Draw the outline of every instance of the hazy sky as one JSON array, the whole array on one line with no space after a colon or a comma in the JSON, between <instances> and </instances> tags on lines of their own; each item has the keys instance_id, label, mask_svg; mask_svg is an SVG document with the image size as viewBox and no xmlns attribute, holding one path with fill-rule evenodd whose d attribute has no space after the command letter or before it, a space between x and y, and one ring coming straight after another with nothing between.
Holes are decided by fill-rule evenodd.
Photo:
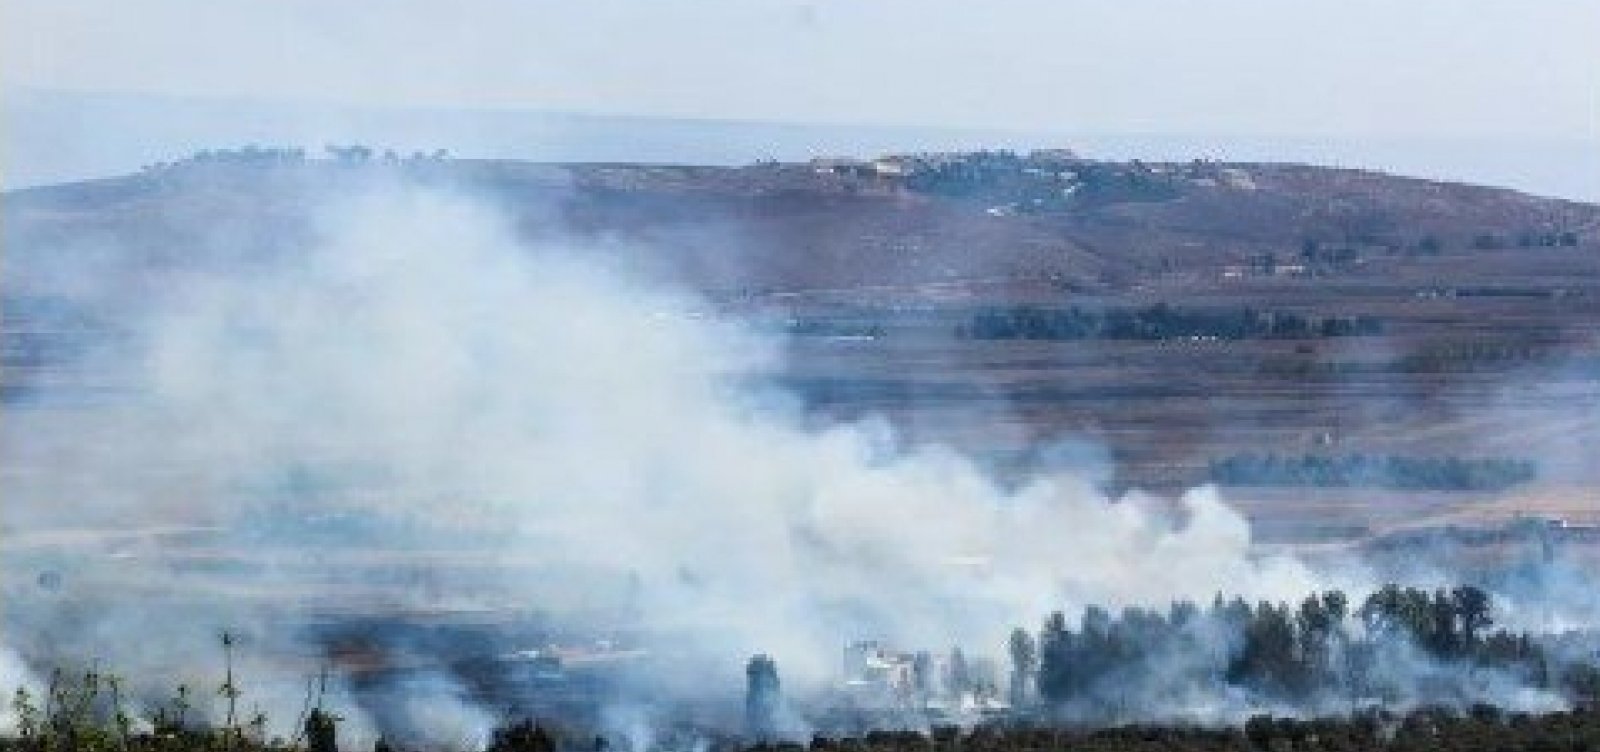
<instances>
[{"instance_id":1,"label":"hazy sky","mask_svg":"<svg viewBox=\"0 0 1600 752\"><path fill-rule=\"evenodd\" d=\"M1600 141L1600 0L572 0L486 0L351 2L319 0L0 0L0 68L7 86L430 106L527 108L656 115L1115 132L1481 137Z\"/></svg>"}]
</instances>

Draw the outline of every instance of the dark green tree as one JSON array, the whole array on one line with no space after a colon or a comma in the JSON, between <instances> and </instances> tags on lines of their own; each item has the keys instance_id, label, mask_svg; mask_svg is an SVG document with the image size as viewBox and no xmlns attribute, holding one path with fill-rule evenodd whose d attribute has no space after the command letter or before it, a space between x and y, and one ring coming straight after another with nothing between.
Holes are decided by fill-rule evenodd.
<instances>
[{"instance_id":1,"label":"dark green tree","mask_svg":"<svg viewBox=\"0 0 1600 752\"><path fill-rule=\"evenodd\" d=\"M764 654L759 654L751 657L747 663L746 726L748 735L754 740L769 741L776 739L778 709L780 702L780 683L775 660Z\"/></svg>"}]
</instances>

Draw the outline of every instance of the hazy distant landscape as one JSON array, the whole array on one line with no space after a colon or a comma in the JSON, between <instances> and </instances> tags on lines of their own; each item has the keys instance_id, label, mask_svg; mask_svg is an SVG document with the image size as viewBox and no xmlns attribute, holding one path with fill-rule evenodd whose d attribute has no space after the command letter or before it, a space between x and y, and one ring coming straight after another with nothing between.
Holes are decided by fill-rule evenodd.
<instances>
[{"instance_id":1,"label":"hazy distant landscape","mask_svg":"<svg viewBox=\"0 0 1600 752\"><path fill-rule=\"evenodd\" d=\"M517 410L522 342L482 328L471 297L499 292L474 267L544 260L627 270L628 284L677 292L626 316L583 300L569 311L529 297L533 342L589 359L633 338L625 316L726 322L687 341L737 352L748 335L770 350L730 375L779 422L825 432L828 425L865 440L903 469L869 460L858 472L916 475L941 451L996 485L998 511L1038 493L1037 483L1083 482L1088 519L1129 509L1150 517L1148 534L1175 538L1224 534L1267 589L1245 591L1292 602L1307 582L1345 577L1472 581L1514 602L1567 598L1600 551L1600 520L1591 502L1599 431L1600 207L1502 190L1303 165L1086 160L1067 150L1006 150L709 166L567 164L461 158L356 145L310 153L257 147L204 151L135 174L7 192L5 306L6 495L31 511L8 530L8 598L34 605L16 626L63 651L113 650L104 638L48 616L131 589L196 623L241 630L266 674L311 670L324 658L355 682L342 690L386 734L428 734L397 709L418 701L410 682L444 671L454 702L502 704L577 726L607 726L607 697L665 694L687 703L662 728L727 728L729 676L677 687L663 673L705 670L691 639L664 625L616 626L629 610L684 589L717 603L694 558L679 559L677 581L616 575L526 553L544 535L517 523L502 536L481 527L510 511L494 494L523 493L515 453L473 442L408 482L410 452L366 433L398 419L406 433L444 418L500 432L498 411ZM400 189L401 202L457 195L504 215L508 228L529 250L513 257L464 258L447 246L390 270L384 256L345 258L321 208ZM925 722L945 695L876 699L872 682L897 682L867 672L837 696L836 670L804 663L768 733L846 733ZM1348 668L1277 668L1239 656L1188 678L1140 679L1141 693L1235 681L1290 707L1356 686ZM1588 646L1473 654L1555 706ZM1033 695L1021 667L963 669L946 714L1019 712ZM1056 712L1103 720L1123 717L1079 672L1068 683L1038 685ZM648 467L694 446L582 464L656 476L669 494L725 493ZM807 638L921 634L908 615L852 615ZM401 395L420 377L437 405L366 404L365 379L401 377ZM990 577L1021 565L977 558L985 573L963 587L952 569L932 591L983 599ZM1174 620L1174 648L1222 626L1278 617L1213 609L1203 629ZM426 375L433 356L466 347L485 374ZM1433 690L1431 702L1509 702L1475 684ZM1369 691L1394 694L1395 708L1428 702L1417 677ZM392 323L429 310L426 338L413 348ZM62 495L110 494L126 498L87 515ZM424 514L441 491L463 510L456 523ZM326 423L316 412L354 398L352 424ZM1176 694L1148 720L1201 712ZM129 431L165 433L172 442L133 450ZM1513 629L1551 629L1514 612L1489 618ZM586 582L580 609L572 592L516 580ZM1202 518L1236 514L1243 528L1200 529ZM723 516L729 509L710 497L692 513ZM72 552L113 551L113 569ZM220 596L256 615L212 612ZM470 266L412 280L412 269ZM652 540L670 558L702 555ZM483 500L458 495L487 480Z\"/></svg>"},{"instance_id":2,"label":"hazy distant landscape","mask_svg":"<svg viewBox=\"0 0 1600 752\"><path fill-rule=\"evenodd\" d=\"M0 9L0 752L895 752L1581 750L1600 748L1600 186L1592 2L1483 0L1461 8L1377 1L758 0L400 3L11 0Z\"/></svg>"},{"instance_id":3,"label":"hazy distant landscape","mask_svg":"<svg viewBox=\"0 0 1600 752\"><path fill-rule=\"evenodd\" d=\"M1053 144L1067 144L1089 156L1114 160L1185 161L1196 158L1226 161L1280 161L1388 171L1404 175L1508 187L1550 197L1600 201L1600 154L1591 139L1459 137L1455 136L1333 137L1324 134L1192 132L1166 126L1129 133L1068 124L1057 130L963 128L933 125L678 118L579 112L334 105L328 103L165 95L134 95L46 89L12 90L0 115L5 143L1 177L11 189L116 174L185 153L231 145L296 145L315 151L327 144L362 141L406 151L444 149L460 157L555 162L596 162L739 165L761 160L804 161L814 157L1007 148L1025 150Z\"/></svg>"},{"instance_id":4,"label":"hazy distant landscape","mask_svg":"<svg viewBox=\"0 0 1600 752\"><path fill-rule=\"evenodd\" d=\"M1590 321L1600 310L1600 211L1592 206L1489 189L1348 171L1268 164L1097 162L1046 152L1035 158L979 153L932 157L979 171L924 186L888 159L721 167L555 164L353 153L343 163L222 151L126 177L12 193L7 209L14 353L50 352L53 343L16 329L30 316L92 316L95 307L159 293L167 278L288 249L321 191L395 177L472 192L508 209L529 234L562 233L601 240L630 267L695 292L713 309L786 332L789 357L778 379L812 407L835 417L886 414L909 441L952 444L979 455L1021 459L1042 442L1067 439L1101 444L1121 487L1182 488L1211 480L1213 462L1249 453L1539 459L1539 486L1558 490L1594 482L1583 448L1595 440L1594 415L1569 409L1592 395L1597 352ZM90 247L128 285L96 290L83 312L70 312L71 249ZM48 391L49 357L17 363L11 392ZM207 245L215 227L230 228L249 248ZM1409 488L1361 482L1363 498ZM1502 488L1427 488L1410 490L1527 491ZM1533 436L1510 429L1513 425L1540 426Z\"/></svg>"}]
</instances>

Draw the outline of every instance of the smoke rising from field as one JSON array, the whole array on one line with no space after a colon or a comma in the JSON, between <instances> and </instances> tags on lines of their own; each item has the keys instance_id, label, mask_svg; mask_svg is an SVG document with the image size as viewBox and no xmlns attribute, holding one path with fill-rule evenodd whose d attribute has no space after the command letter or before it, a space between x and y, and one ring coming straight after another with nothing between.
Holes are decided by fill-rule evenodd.
<instances>
[{"instance_id":1,"label":"smoke rising from field","mask_svg":"<svg viewBox=\"0 0 1600 752\"><path fill-rule=\"evenodd\" d=\"M784 394L761 385L782 366L775 343L684 293L632 276L576 243L524 242L495 211L469 198L436 189L389 185L352 192L317 211L309 245L230 268L171 277L159 300L118 312L131 334L118 350L90 363L126 383L121 397L92 409L32 410L13 417L14 460L43 470L20 479L3 515L9 530L27 533L7 590L9 644L39 663L76 655L141 675L211 682L221 661L214 639L224 629L243 634L241 671L274 718L293 719L323 650L301 627L334 614L532 611L605 632L629 629L674 668L659 684L687 696L738 693L745 657L760 651L776 657L787 688L819 687L837 673L841 645L864 636L933 649L960 643L999 654L1008 630L1057 608L1163 602L1224 591L1252 598L1293 599L1325 583L1297 561L1253 553L1247 523L1206 488L1186 493L1175 507L1137 494L1109 500L1078 476L1046 473L1002 487L971 460L937 446L905 446L884 421L816 426ZM421 722L444 740L479 738L492 718L465 690L442 677L416 689L432 699ZM367 732L396 725L336 683L333 696ZM74 526L160 528L74 543ZM37 588L29 576L59 572L61 584Z\"/></svg>"},{"instance_id":2,"label":"smoke rising from field","mask_svg":"<svg viewBox=\"0 0 1600 752\"><path fill-rule=\"evenodd\" d=\"M1135 602L1227 588L1268 596L1303 591L1311 577L1293 561L1252 559L1246 523L1205 490L1186 495L1176 517L1137 497L1111 503L1074 477L1039 477L1014 492L1001 491L973 462L936 447L902 448L883 422L808 429L782 396L751 385L778 366L776 348L737 323L717 320L691 297L635 280L570 246L525 247L493 212L465 198L422 189L387 187L340 200L317 219L319 240L301 251L227 271L185 277L146 308L121 312L133 330L133 350L94 365L127 378L131 396L95 410L20 413L18 460L46 468L7 510L8 523L21 529L64 521L212 526L223 531L197 561L177 561L163 538L129 541L117 565L70 564L61 602L79 589L103 588L108 625L126 615L139 590L172 590L212 617L194 632L225 628L259 609L304 608L349 594L412 608L497 604L560 612L626 613L665 633L695 635L709 672L731 688L748 653L771 651L794 681L817 681L833 673L842 641L867 634L934 646L973 639L997 646L1007 627L1069 602ZM95 631L89 647L107 661L146 649L156 621ZM383 532L319 543L302 527L340 517L380 520ZM381 587L379 574L417 572L422 585Z\"/></svg>"},{"instance_id":3,"label":"smoke rising from field","mask_svg":"<svg viewBox=\"0 0 1600 752\"><path fill-rule=\"evenodd\" d=\"M36 680L20 656L10 646L0 645L0 685L11 691L22 689L31 693L36 693L40 690ZM0 734L10 734L16 732L18 720L12 703L8 702L0 706Z\"/></svg>"}]
</instances>

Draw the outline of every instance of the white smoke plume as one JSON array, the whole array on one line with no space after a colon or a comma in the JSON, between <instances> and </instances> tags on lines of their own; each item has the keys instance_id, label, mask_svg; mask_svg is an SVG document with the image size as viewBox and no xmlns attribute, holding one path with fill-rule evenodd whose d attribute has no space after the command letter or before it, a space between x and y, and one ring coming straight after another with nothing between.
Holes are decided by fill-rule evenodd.
<instances>
[{"instance_id":1,"label":"white smoke plume","mask_svg":"<svg viewBox=\"0 0 1600 752\"><path fill-rule=\"evenodd\" d=\"M132 342L95 365L126 383L121 395L91 409L34 409L13 417L7 454L33 471L10 477L4 518L16 550L7 585L9 644L38 662L69 654L177 677L215 674L215 634L227 628L250 636L241 651L269 655L243 671L286 699L271 709L293 719L304 679L319 660L292 626L330 612L399 613L419 609L532 610L607 629L626 624L654 636L647 647L685 667L672 684L686 692L738 693L744 658L759 651L776 657L787 687L817 687L836 673L842 644L867 635L911 646L971 645L1000 654L1008 630L1053 609L1235 594L1292 599L1323 584L1294 560L1254 556L1246 522L1204 488L1185 495L1176 507L1138 496L1109 500L1080 478L1051 474L1003 488L965 457L938 447L904 447L882 421L815 427L760 380L779 369L779 347L686 294L632 276L576 243L526 242L491 208L444 190L392 185L347 194L316 214L311 243L293 252L169 280L156 301L122 313ZM483 713L453 694L451 734L482 735ZM60 571L61 586L46 592L30 579L41 570ZM73 544L85 527L124 531Z\"/></svg>"},{"instance_id":2,"label":"white smoke plume","mask_svg":"<svg viewBox=\"0 0 1600 752\"><path fill-rule=\"evenodd\" d=\"M12 697L11 693L19 690L27 692L30 697L35 698L34 702L39 702L42 686L17 653L8 646L0 645L0 686L5 688L7 702L0 706L0 735L8 735L17 732L19 720L16 707L10 701Z\"/></svg>"}]
</instances>

